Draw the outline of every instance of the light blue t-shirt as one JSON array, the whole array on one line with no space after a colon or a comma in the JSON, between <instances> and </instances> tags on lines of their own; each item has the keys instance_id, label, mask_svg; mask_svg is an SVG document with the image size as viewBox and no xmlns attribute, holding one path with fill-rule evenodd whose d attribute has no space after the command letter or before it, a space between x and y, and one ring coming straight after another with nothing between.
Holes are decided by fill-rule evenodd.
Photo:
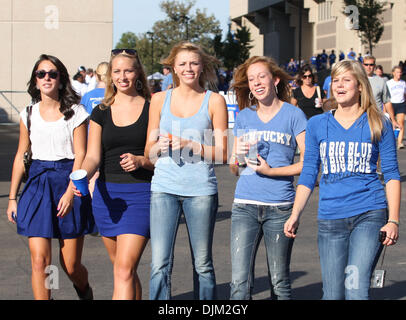
<instances>
[{"instance_id":1,"label":"light blue t-shirt","mask_svg":"<svg viewBox=\"0 0 406 320\"><path fill-rule=\"evenodd\" d=\"M306 132L306 142L303 168L298 183L313 190L320 167L321 175L319 186L319 200L318 219L339 219L351 217L372 210L383 209L387 207L385 192L376 172L378 158L380 155L382 172L386 183L390 180L400 180L397 158L395 139L390 121L385 121L380 141L372 143L368 119L365 112L349 129L343 128L334 117L331 111L313 117L309 120Z\"/></svg>"},{"instance_id":2,"label":"light blue t-shirt","mask_svg":"<svg viewBox=\"0 0 406 320\"><path fill-rule=\"evenodd\" d=\"M161 88L162 91L168 90L168 86L171 85L173 86L173 80L172 73L170 73L166 75L162 81Z\"/></svg>"},{"instance_id":3,"label":"light blue t-shirt","mask_svg":"<svg viewBox=\"0 0 406 320\"><path fill-rule=\"evenodd\" d=\"M184 196L203 196L212 195L217 193L217 181L214 170L214 165L205 161L200 155L193 155L192 151L186 148L176 151L169 150L169 154L164 154L160 156L155 165L154 175L151 184L151 190L157 192L162 192ZM206 92L203 103L197 113L190 117L186 118L180 118L173 115L170 110L172 89L166 91L166 97L161 111L160 126L160 134L171 134L188 140L192 140L206 145L210 145L213 132L212 122L208 112L208 107L211 91Z\"/></svg>"},{"instance_id":4,"label":"light blue t-shirt","mask_svg":"<svg viewBox=\"0 0 406 320\"><path fill-rule=\"evenodd\" d=\"M96 88L88 92L82 97L81 102L85 107L86 111L90 114L91 114L93 109L98 105L99 105L104 98L105 90L105 88Z\"/></svg>"},{"instance_id":5,"label":"light blue t-shirt","mask_svg":"<svg viewBox=\"0 0 406 320\"><path fill-rule=\"evenodd\" d=\"M250 108L246 108L241 111L237 117L233 132L236 137L244 136L244 140L248 141L252 138L258 140L257 149L260 156L266 160L270 167L283 167L293 164L297 145L295 137L306 129L307 120L305 115L302 110L292 105L285 102L279 111L269 122L265 123L259 118L256 111ZM235 195L235 199L242 200L247 200L267 204L272 204L288 202L293 202L295 195L295 189L293 185L294 178L292 176L280 177L272 177L259 174L248 167L242 171L236 186Z\"/></svg>"},{"instance_id":6,"label":"light blue t-shirt","mask_svg":"<svg viewBox=\"0 0 406 320\"><path fill-rule=\"evenodd\" d=\"M330 93L331 81L331 76L330 74L327 78L326 76L323 86L323 90L327 92L327 99L331 98L330 97Z\"/></svg>"}]
</instances>

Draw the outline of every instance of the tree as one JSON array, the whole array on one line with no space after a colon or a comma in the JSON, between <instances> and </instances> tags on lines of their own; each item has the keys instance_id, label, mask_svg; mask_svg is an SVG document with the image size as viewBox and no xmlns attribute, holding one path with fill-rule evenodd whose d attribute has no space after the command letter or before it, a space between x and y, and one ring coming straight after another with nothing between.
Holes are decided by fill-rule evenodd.
<instances>
[{"instance_id":1,"label":"tree","mask_svg":"<svg viewBox=\"0 0 406 320\"><path fill-rule=\"evenodd\" d=\"M358 29L358 34L361 40L362 44L368 45L369 51L372 55L372 50L379 41L384 31L384 27L382 15L385 10L384 8L386 4L386 2L375 0L344 0L345 6L343 13L346 14L350 13L349 11L356 11L352 13L352 18L356 20ZM350 6L354 6L352 10Z\"/></svg>"},{"instance_id":2,"label":"tree","mask_svg":"<svg viewBox=\"0 0 406 320\"><path fill-rule=\"evenodd\" d=\"M116 48L119 49L126 49L124 48L131 49L136 49L137 44L138 40L137 36L132 32L127 32L123 33L119 41L116 45Z\"/></svg>"},{"instance_id":3,"label":"tree","mask_svg":"<svg viewBox=\"0 0 406 320\"><path fill-rule=\"evenodd\" d=\"M167 18L155 22L150 32L140 34L136 35L131 32L124 33L115 48L136 48L140 58L148 73L151 74L157 71L161 71L162 65L160 65L160 61L169 54L172 47L177 43L184 40L199 44L210 53L214 55L214 50L212 46L212 39L219 35L221 36L220 22L216 19L214 15L208 15L206 10L197 9L193 11L196 0L190 0L182 1L165 0L160 3L161 10L166 13Z\"/></svg>"},{"instance_id":4,"label":"tree","mask_svg":"<svg viewBox=\"0 0 406 320\"><path fill-rule=\"evenodd\" d=\"M249 44L252 42L250 32L248 28L244 26L239 28L234 32L231 29L231 25L229 25L229 29L224 42L222 44L218 38L213 39L213 47L216 53L217 57L221 59L224 65L228 70L232 70L239 65L249 58L250 54L249 50L253 47Z\"/></svg>"}]
</instances>

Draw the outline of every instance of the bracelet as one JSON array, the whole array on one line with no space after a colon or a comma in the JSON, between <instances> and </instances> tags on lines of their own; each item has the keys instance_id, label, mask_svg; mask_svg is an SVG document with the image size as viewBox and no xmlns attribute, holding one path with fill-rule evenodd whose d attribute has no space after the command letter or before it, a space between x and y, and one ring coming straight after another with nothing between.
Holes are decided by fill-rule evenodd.
<instances>
[{"instance_id":1,"label":"bracelet","mask_svg":"<svg viewBox=\"0 0 406 320\"><path fill-rule=\"evenodd\" d=\"M9 198L9 200L18 200L15 198Z\"/></svg>"},{"instance_id":2,"label":"bracelet","mask_svg":"<svg viewBox=\"0 0 406 320\"><path fill-rule=\"evenodd\" d=\"M398 226L399 228L399 222L395 220L388 220L387 223L392 223Z\"/></svg>"}]
</instances>

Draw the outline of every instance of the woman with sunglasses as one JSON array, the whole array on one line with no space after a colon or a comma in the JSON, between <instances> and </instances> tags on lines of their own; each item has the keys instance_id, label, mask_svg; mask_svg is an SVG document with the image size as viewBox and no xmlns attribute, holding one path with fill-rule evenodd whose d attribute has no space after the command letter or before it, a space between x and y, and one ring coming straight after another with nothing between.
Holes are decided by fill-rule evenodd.
<instances>
[{"instance_id":1,"label":"woman with sunglasses","mask_svg":"<svg viewBox=\"0 0 406 320\"><path fill-rule=\"evenodd\" d=\"M306 131L306 148L302 172L298 181L295 200L290 219L286 222L284 228L286 236L296 238L295 232L299 224L299 218L314 188L319 171L321 169L318 216L318 241L323 287L323 299L333 300L344 299L354 299L359 300L368 299L372 272L378 260L383 245L395 245L399 235L400 181L395 141L391 123L376 104L368 77L362 65L358 61L344 60L337 63L332 70L332 83L331 88L333 103L333 110L309 119ZM381 160L381 165L386 187L383 186L376 172L378 156ZM380 240L380 232L384 233Z\"/></svg>"},{"instance_id":2,"label":"woman with sunglasses","mask_svg":"<svg viewBox=\"0 0 406 320\"><path fill-rule=\"evenodd\" d=\"M154 94L152 99L146 153L155 164L155 172L152 180L151 213L151 245L152 255L150 289L150 299L171 299L171 276L176 235L182 211L184 212L189 234L193 262L194 294L195 299L216 299L216 285L212 254L212 245L215 221L218 206L217 183L213 162L225 163L227 159L227 108L223 97L204 88L213 84L217 80L215 69L217 60L207 54L197 45L187 42L183 42L173 47L169 55L162 63L171 67L176 88Z\"/></svg>"},{"instance_id":3,"label":"woman with sunglasses","mask_svg":"<svg viewBox=\"0 0 406 320\"><path fill-rule=\"evenodd\" d=\"M240 111L234 127L234 145L230 168L232 173L240 176L236 186L234 202L232 207L231 228L231 247L232 277L230 299L251 299L256 254L263 236L265 243L269 278L273 300L283 300L291 299L290 260L293 244L292 239L286 237L283 232L284 223L290 216L295 194L293 182L294 176L301 173L305 139L306 117L302 111L288 103L289 97L289 77L271 58L254 56L238 67L234 75L234 86ZM294 163L295 151L297 146L301 152L300 160ZM241 164L245 164L246 168L240 173Z\"/></svg>"},{"instance_id":4,"label":"woman with sunglasses","mask_svg":"<svg viewBox=\"0 0 406 320\"><path fill-rule=\"evenodd\" d=\"M150 222L150 184L153 171L153 165L144 155L148 122L149 102L151 96L143 67L136 51L131 49L116 49L112 51L106 75L106 84L104 101L93 109L90 119L89 135L87 152L81 168L87 171L89 181L99 168L99 176L96 180L92 203L95 220L114 268L114 289L112 298L121 300L142 299L141 283L137 274L137 268L143 252L150 236L149 226ZM75 194L81 196L80 192L74 187Z\"/></svg>"},{"instance_id":5,"label":"woman with sunglasses","mask_svg":"<svg viewBox=\"0 0 406 320\"><path fill-rule=\"evenodd\" d=\"M88 282L88 272L81 262L81 258L84 241L84 235L95 231L94 221L91 212L90 198L74 198L69 174L80 167L85 155L88 114L79 102L80 98L71 86L67 69L58 58L43 54L35 64L28 85L28 92L33 100L29 124L27 124L27 108L21 112L19 146L14 160L7 213L9 221L17 223L17 232L21 235L27 236L30 250L32 267L32 286L35 299L50 299L51 293L50 288L46 286L47 269L51 264L51 238L59 239L60 249L60 263L73 284L80 299L93 299L92 290ZM31 143L33 161L29 171L29 175L17 205L17 197L24 171L23 156Z\"/></svg>"},{"instance_id":6,"label":"woman with sunglasses","mask_svg":"<svg viewBox=\"0 0 406 320\"><path fill-rule=\"evenodd\" d=\"M315 115L320 114L324 112L322 107L325 96L324 92L320 87L316 85L316 80L311 67L308 65L304 65L300 70L298 74L296 82L299 86L293 92L293 96L291 99L291 104L299 107L305 114L308 119Z\"/></svg>"}]
</instances>

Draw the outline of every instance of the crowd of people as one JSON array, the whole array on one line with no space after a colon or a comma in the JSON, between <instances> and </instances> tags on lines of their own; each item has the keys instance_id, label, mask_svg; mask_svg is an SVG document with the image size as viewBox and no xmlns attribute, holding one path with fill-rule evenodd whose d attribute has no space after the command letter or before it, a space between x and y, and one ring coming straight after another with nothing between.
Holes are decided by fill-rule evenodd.
<instances>
[{"instance_id":1,"label":"crowd of people","mask_svg":"<svg viewBox=\"0 0 406 320\"><path fill-rule=\"evenodd\" d=\"M264 237L272 299L291 299L290 259L294 242L300 235L298 231L299 219L314 188L319 184L318 239L324 299L368 299L370 279L383 247L396 244L399 235L400 181L394 127L403 127L404 118L397 115L404 109L405 88L398 79L399 69L394 69L394 83L387 86L391 96L390 119L385 118L382 107L388 103L386 95L378 102L370 73L375 61L373 57L364 58L364 67L357 61L345 59L332 65L329 105L326 109L326 93L317 86L313 68L305 65L300 69L296 89L292 92L291 75L268 57L253 56L235 69L231 85L240 108L233 130L234 142L230 158L227 149L228 114L224 97L217 93L219 61L196 44L181 42L173 47L168 57L162 61L171 74L159 92L152 94L143 65L136 51L131 49L113 49L109 61L100 63L96 70L96 86L88 92L76 91L64 65L58 58L42 54L32 69L28 90L33 103L21 112L19 145L13 165L7 212L8 220L17 224L17 233L28 237L32 268L32 286L34 299L51 299L51 290L45 286L46 269L51 263L51 238L59 239L62 265L80 299L94 299L86 268L81 261L85 235L98 231L113 265L113 299L142 299L142 290L137 268L147 242L151 241L151 272L149 286L149 299L171 299L171 279L176 235L183 212L190 238L195 299L217 299L217 288L212 251L218 201L218 186L214 164L229 164L230 173L238 176L232 208L230 241L231 259L230 299L250 299L254 285L253 272L259 243ZM69 173L79 169L86 170L90 193L83 195L69 178ZM24 155L30 147L33 159L22 193L17 200L25 170ZM346 286L346 268L350 265L358 270L358 286ZM386 192L377 173L378 158L386 187ZM296 190L293 178L300 174Z\"/></svg>"}]
</instances>

